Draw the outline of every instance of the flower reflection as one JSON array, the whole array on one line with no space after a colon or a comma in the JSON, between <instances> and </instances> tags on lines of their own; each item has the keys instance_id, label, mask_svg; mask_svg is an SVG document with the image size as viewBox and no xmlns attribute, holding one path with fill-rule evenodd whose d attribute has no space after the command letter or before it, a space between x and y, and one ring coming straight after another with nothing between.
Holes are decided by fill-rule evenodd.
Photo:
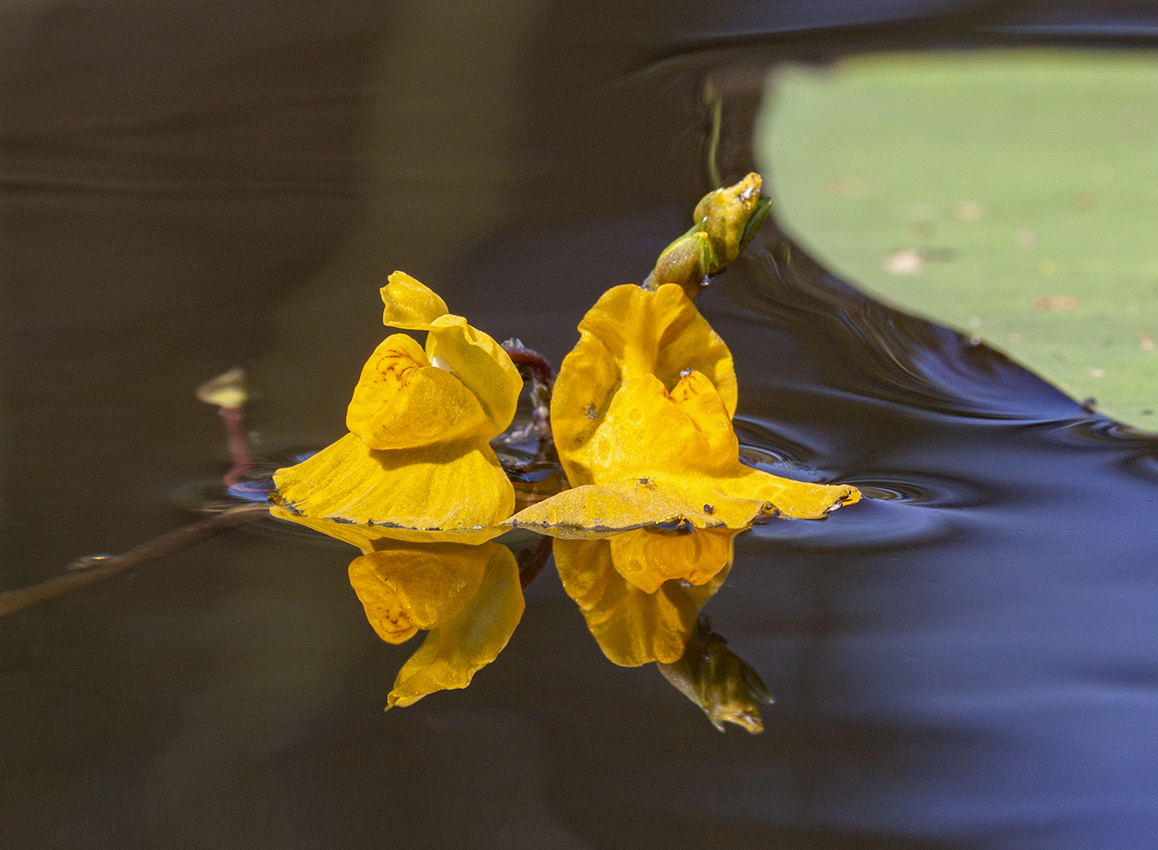
<instances>
[{"instance_id":1,"label":"flower reflection","mask_svg":"<svg viewBox=\"0 0 1158 850\"><path fill-rule=\"evenodd\" d=\"M735 532L721 531L678 533L647 529L601 539L556 539L555 544L556 567L567 593L579 605L589 629L608 659L621 666L637 666L652 662L674 663L683 656L687 642L694 630L700 610L722 584L730 567L732 556L731 538Z\"/></svg>"},{"instance_id":2,"label":"flower reflection","mask_svg":"<svg viewBox=\"0 0 1158 850\"><path fill-rule=\"evenodd\" d=\"M477 671L494 660L508 642L523 614L524 602L516 559L508 547L492 542L474 546L460 544L399 542L386 544L352 561L349 570L350 580L375 631L388 643L402 643L421 629L429 631L420 647L402 667L387 700L387 708L410 705L427 695L445 689L465 688Z\"/></svg>"},{"instance_id":3,"label":"flower reflection","mask_svg":"<svg viewBox=\"0 0 1158 850\"><path fill-rule=\"evenodd\" d=\"M351 433L296 466L276 472L271 500L281 508L274 513L287 518L326 519L358 526L443 531L479 530L496 524L512 514L515 502L513 488L488 442L511 424L523 381L511 359L492 338L470 326L463 317L450 314L437 294L402 272L395 272L381 292L385 306L384 323L390 327L427 332L425 348L406 334L392 334L379 345L365 365L346 414Z\"/></svg>"},{"instance_id":4,"label":"flower reflection","mask_svg":"<svg viewBox=\"0 0 1158 850\"><path fill-rule=\"evenodd\" d=\"M364 608L369 623L383 640L396 645L408 640L421 630L428 631L423 643L402 668L387 699L387 708L409 705L436 691L466 687L476 672L494 660L509 641L522 616L524 605L518 564L509 547L484 539L503 530L493 528L483 532L419 532L301 517L275 507L273 514L361 548L364 553L349 565L349 580Z\"/></svg>"}]
</instances>

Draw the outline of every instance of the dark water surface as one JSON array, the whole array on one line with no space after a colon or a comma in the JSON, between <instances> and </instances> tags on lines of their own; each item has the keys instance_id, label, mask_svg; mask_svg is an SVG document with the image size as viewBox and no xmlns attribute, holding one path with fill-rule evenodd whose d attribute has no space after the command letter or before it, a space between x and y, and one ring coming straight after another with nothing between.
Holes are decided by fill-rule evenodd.
<instances>
[{"instance_id":1,"label":"dark water surface","mask_svg":"<svg viewBox=\"0 0 1158 850\"><path fill-rule=\"evenodd\" d=\"M740 379L739 431L749 460L788 475L855 483L876 497L819 523L775 523L739 537L732 575L706 612L777 696L762 736L717 732L652 669L622 670L605 661L551 569L529 588L526 615L506 651L467 688L382 715L393 676L411 649L385 646L370 629L345 575L352 549L267 526L248 529L0 622L0 847L1131 848L1158 846L1158 526L1158 442L1095 416L1008 360L949 331L894 312L827 274L769 224L746 254L701 297L700 308L731 346ZM453 4L91 3L4 6L0 66L4 486L0 589L43 580L80 555L121 551L190 520L189 497L226 468L220 422L192 393L200 381L242 364L260 395L249 413L269 457L336 438L360 364L383 335L377 289L389 271L405 268L499 340L516 335L557 363L574 342L576 321L608 286L642 278L706 189L711 112L704 85L724 98L719 164L726 180L750 169L750 127L767 64L790 53L888 46L887 29L852 30L834 39L780 31L841 24L839 4L771 11L763 35L747 13L631 3L614 23L562 5L511 1L505 14ZM843 23L897 19L900 33L919 31L925 6L898 3ZM962 24L949 40L978 37Z\"/></svg>"}]
</instances>

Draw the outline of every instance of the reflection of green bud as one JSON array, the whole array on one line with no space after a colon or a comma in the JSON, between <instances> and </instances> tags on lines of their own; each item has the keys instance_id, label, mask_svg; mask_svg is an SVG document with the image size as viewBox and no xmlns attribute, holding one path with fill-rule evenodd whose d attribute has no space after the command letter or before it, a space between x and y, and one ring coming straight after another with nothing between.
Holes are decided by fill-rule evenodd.
<instances>
[{"instance_id":1,"label":"reflection of green bud","mask_svg":"<svg viewBox=\"0 0 1158 850\"><path fill-rule=\"evenodd\" d=\"M725 722L741 726L753 734L763 732L763 727L758 702L772 704L773 698L754 669L728 648L724 638L710 631L710 625L702 618L686 645L684 655L674 664L656 663L665 678L693 702L701 707L716 728L723 732Z\"/></svg>"},{"instance_id":2,"label":"reflection of green bud","mask_svg":"<svg viewBox=\"0 0 1158 850\"><path fill-rule=\"evenodd\" d=\"M665 283L679 283L692 298L706 282L707 277L717 273L736 258L754 235L769 213L771 201L760 198L761 178L757 173L751 173L738 183L709 193L697 205L694 212L695 226L661 252L655 268L644 284L645 289L654 289Z\"/></svg>"}]
</instances>

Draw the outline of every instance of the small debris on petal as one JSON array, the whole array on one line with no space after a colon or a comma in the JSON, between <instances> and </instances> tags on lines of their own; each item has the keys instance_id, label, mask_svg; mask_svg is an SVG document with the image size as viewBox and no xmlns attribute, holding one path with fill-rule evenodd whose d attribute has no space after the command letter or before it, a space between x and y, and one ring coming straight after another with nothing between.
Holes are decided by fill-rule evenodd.
<instances>
[{"instance_id":1,"label":"small debris on petal","mask_svg":"<svg viewBox=\"0 0 1158 850\"><path fill-rule=\"evenodd\" d=\"M1149 351L1155 351L1155 340L1152 334L1148 332L1143 332L1140 336L1140 346L1142 350Z\"/></svg>"}]
</instances>

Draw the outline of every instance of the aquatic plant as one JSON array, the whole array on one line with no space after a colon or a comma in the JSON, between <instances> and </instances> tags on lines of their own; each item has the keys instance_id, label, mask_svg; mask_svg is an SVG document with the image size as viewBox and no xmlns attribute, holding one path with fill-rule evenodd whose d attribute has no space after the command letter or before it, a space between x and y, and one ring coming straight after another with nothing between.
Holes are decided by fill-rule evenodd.
<instances>
[{"instance_id":1,"label":"aquatic plant","mask_svg":"<svg viewBox=\"0 0 1158 850\"><path fill-rule=\"evenodd\" d=\"M231 493L247 500L267 495L272 516L311 528L362 550L349 566L349 579L374 631L387 643L404 643L422 630L427 636L396 676L386 707L407 706L439 690L464 687L506 647L524 612L523 587L536 577L554 548L557 572L606 658L621 666L655 665L721 729L726 721L756 733L763 728L757 703L771 700L757 674L710 630L700 610L723 583L732 567L734 537L756 522L773 518L816 519L861 497L853 486L806 483L778 477L742 463L733 422L739 387L729 349L694 305L698 292L741 253L769 212L758 175L752 173L736 184L711 192L696 205L692 228L666 248L642 285L620 285L605 292L578 325L580 337L555 379L545 359L516 340L501 344L450 311L437 294L404 272L394 272L381 290L385 326L426 335L424 345L405 332L384 338L364 364L347 408L345 437L264 481L247 480L254 465L243 424L244 376L239 370L203 385L199 396L221 408L235 462L225 479ZM0 595L2 615L251 520L257 513L250 504L123 555L82 566L90 575ZM523 382L520 369L531 377L532 422L512 430ZM519 555L493 538L509 532L525 535ZM545 536L527 546L526 531ZM513 456L530 444L529 461Z\"/></svg>"}]
</instances>

